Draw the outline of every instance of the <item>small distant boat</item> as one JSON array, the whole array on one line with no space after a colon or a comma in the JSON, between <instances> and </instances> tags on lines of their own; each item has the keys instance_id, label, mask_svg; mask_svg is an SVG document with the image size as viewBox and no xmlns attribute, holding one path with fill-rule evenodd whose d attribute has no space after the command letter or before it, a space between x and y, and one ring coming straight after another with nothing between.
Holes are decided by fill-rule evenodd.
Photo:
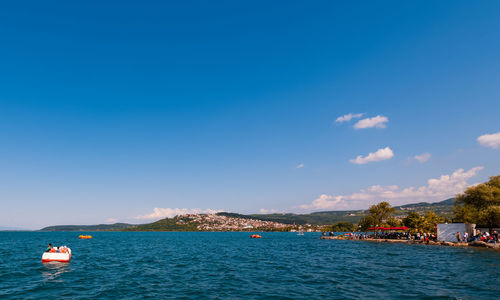
<instances>
[{"instance_id":1,"label":"small distant boat","mask_svg":"<svg viewBox=\"0 0 500 300\"><path fill-rule=\"evenodd\" d=\"M44 252L42 256L42 261L43 263L52 262L69 262L71 258L71 249L67 247L63 246L58 248L54 248L49 252Z\"/></svg>"},{"instance_id":2,"label":"small distant boat","mask_svg":"<svg viewBox=\"0 0 500 300\"><path fill-rule=\"evenodd\" d=\"M77 238L82 239L92 239L92 236L90 235L81 235Z\"/></svg>"},{"instance_id":3,"label":"small distant boat","mask_svg":"<svg viewBox=\"0 0 500 300\"><path fill-rule=\"evenodd\" d=\"M304 235L304 233L301 229L297 234L297 235L302 236Z\"/></svg>"},{"instance_id":4,"label":"small distant boat","mask_svg":"<svg viewBox=\"0 0 500 300\"><path fill-rule=\"evenodd\" d=\"M252 238L262 238L260 235L256 234L252 234L251 237Z\"/></svg>"}]
</instances>

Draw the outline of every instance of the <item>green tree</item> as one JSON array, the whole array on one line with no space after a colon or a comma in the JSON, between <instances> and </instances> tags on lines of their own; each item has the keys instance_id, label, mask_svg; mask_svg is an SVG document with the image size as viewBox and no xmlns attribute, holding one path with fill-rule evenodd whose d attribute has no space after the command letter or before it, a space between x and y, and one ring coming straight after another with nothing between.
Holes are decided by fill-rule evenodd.
<instances>
[{"instance_id":1,"label":"green tree","mask_svg":"<svg viewBox=\"0 0 500 300\"><path fill-rule=\"evenodd\" d=\"M422 230L425 232L435 232L436 230L436 223L438 223L442 222L443 218L439 217L434 211L427 211L423 218L422 226Z\"/></svg>"},{"instance_id":2,"label":"green tree","mask_svg":"<svg viewBox=\"0 0 500 300\"><path fill-rule=\"evenodd\" d=\"M386 222L387 224L392 227L398 227L402 225L402 221L392 216L390 217L386 220Z\"/></svg>"},{"instance_id":3,"label":"green tree","mask_svg":"<svg viewBox=\"0 0 500 300\"><path fill-rule=\"evenodd\" d=\"M423 219L418 213L414 212L409 212L407 216L402 220L404 225L409 228L415 231L418 231L421 226Z\"/></svg>"},{"instance_id":4,"label":"green tree","mask_svg":"<svg viewBox=\"0 0 500 300\"><path fill-rule=\"evenodd\" d=\"M358 227L354 224L350 222L342 222L342 221L334 224L325 228L326 231L343 232L348 232L355 231L357 228Z\"/></svg>"},{"instance_id":5,"label":"green tree","mask_svg":"<svg viewBox=\"0 0 500 300\"><path fill-rule=\"evenodd\" d=\"M464 193L457 195L457 199L454 210L455 214L455 221L471 223L475 223L481 226L486 226L491 230L493 227L500 226L500 176L492 176L489 181L466 189Z\"/></svg>"},{"instance_id":6,"label":"green tree","mask_svg":"<svg viewBox=\"0 0 500 300\"><path fill-rule=\"evenodd\" d=\"M366 231L370 228L374 226L378 225L374 219L371 215L369 215L362 218L361 219L359 223L360 229L364 231Z\"/></svg>"},{"instance_id":7,"label":"green tree","mask_svg":"<svg viewBox=\"0 0 500 300\"><path fill-rule=\"evenodd\" d=\"M372 205L369 209L369 214L373 217L376 222L377 223L381 225L395 213L395 209L387 202L384 201L376 205Z\"/></svg>"},{"instance_id":8,"label":"green tree","mask_svg":"<svg viewBox=\"0 0 500 300\"><path fill-rule=\"evenodd\" d=\"M437 215L434 211L427 211L425 215L423 216L415 212L409 212L407 216L403 220L403 224L414 231L432 233L436 232L436 223L440 223L449 221L445 217L441 217Z\"/></svg>"},{"instance_id":9,"label":"green tree","mask_svg":"<svg viewBox=\"0 0 500 300\"><path fill-rule=\"evenodd\" d=\"M487 208L482 210L478 213L478 223L486 225L490 230L491 231L493 227L495 227L499 226L500 222L500 206L491 206Z\"/></svg>"},{"instance_id":10,"label":"green tree","mask_svg":"<svg viewBox=\"0 0 500 300\"><path fill-rule=\"evenodd\" d=\"M384 201L378 204L370 206L368 212L369 214L361 219L359 225L362 230L366 230L373 226L379 226L388 225L388 220L392 220L395 210L389 203Z\"/></svg>"}]
</instances>

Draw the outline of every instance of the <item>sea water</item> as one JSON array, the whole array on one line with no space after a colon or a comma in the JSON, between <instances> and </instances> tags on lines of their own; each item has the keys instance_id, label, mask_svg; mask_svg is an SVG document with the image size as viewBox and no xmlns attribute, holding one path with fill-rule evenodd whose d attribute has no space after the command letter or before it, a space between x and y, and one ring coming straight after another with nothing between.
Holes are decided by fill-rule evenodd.
<instances>
[{"instance_id":1,"label":"sea water","mask_svg":"<svg viewBox=\"0 0 500 300\"><path fill-rule=\"evenodd\" d=\"M263 239L250 239L250 233L168 232L92 232L93 240L80 240L76 232L0 232L0 299L50 299L69 298L73 299L102 298L132 299L141 298L165 298L324 299L358 299L362 298L393 299L407 298L478 299L500 299L500 252L484 249L398 244L337 240L319 240L319 233L306 233L302 236L292 233L261 233ZM48 243L71 247L73 255L70 263L41 263L41 256Z\"/></svg>"}]
</instances>

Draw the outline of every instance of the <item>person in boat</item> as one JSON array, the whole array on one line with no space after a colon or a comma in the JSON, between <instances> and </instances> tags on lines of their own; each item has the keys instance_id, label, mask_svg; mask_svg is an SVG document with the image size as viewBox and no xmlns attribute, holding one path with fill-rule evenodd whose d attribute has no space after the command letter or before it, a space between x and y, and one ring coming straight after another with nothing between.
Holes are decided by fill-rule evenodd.
<instances>
[{"instance_id":1,"label":"person in boat","mask_svg":"<svg viewBox=\"0 0 500 300\"><path fill-rule=\"evenodd\" d=\"M51 252L51 251L53 248L51 243L49 243L47 248L46 248L45 252Z\"/></svg>"}]
</instances>

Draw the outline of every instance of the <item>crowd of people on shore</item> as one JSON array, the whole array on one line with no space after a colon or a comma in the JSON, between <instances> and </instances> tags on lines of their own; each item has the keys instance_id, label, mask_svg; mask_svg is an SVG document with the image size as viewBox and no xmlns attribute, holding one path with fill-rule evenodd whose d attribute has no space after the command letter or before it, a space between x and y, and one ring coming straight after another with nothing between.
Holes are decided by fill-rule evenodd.
<instances>
[{"instance_id":1,"label":"crowd of people on shore","mask_svg":"<svg viewBox=\"0 0 500 300\"><path fill-rule=\"evenodd\" d=\"M435 234L431 233L424 233L416 232L418 233L402 232L382 232L378 233L374 233L374 234L369 236L370 238L379 239L394 239L398 240L419 241L426 241L424 242L433 241L437 241L437 237Z\"/></svg>"},{"instance_id":2,"label":"crowd of people on shore","mask_svg":"<svg viewBox=\"0 0 500 300\"><path fill-rule=\"evenodd\" d=\"M401 240L414 241L420 241L427 242L432 241L437 242L437 235L433 233L419 233L421 232L412 233L405 231L389 231L387 232L379 232L367 233L357 232L345 233L338 236L344 239L358 240L369 239ZM480 241L497 244L499 240L499 235L497 231L493 231L493 233L477 231L477 234L471 236L466 232L457 232L456 235L457 243L468 243L476 241ZM335 236L335 232L323 232L322 235Z\"/></svg>"},{"instance_id":3,"label":"crowd of people on shore","mask_svg":"<svg viewBox=\"0 0 500 300\"><path fill-rule=\"evenodd\" d=\"M469 236L468 232L463 232L463 235L459 232L456 233L457 242L462 242L462 243L478 241L482 241L488 243L493 243L496 245L498 241L499 237L498 232L494 230L492 234L486 231L484 232L478 231L477 235Z\"/></svg>"},{"instance_id":4,"label":"crowd of people on shore","mask_svg":"<svg viewBox=\"0 0 500 300\"><path fill-rule=\"evenodd\" d=\"M345 239L357 239L361 240L366 239L388 239L399 240L418 241L418 240L427 242L428 241L437 241L437 236L432 233L411 233L403 231L394 231L390 232L383 232L365 233L361 233L355 232L342 234ZM330 236L334 236L334 232L329 232L328 235ZM323 232L322 235L326 237L326 232Z\"/></svg>"}]
</instances>

